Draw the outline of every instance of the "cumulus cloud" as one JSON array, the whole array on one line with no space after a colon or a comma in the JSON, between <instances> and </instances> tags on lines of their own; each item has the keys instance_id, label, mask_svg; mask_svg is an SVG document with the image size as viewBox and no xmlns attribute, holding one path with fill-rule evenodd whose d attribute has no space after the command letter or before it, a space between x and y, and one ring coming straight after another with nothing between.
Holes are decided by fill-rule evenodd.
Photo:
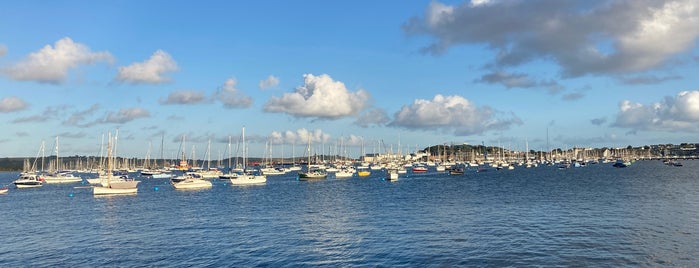
<instances>
[{"instance_id":1,"label":"cumulus cloud","mask_svg":"<svg viewBox=\"0 0 699 268\"><path fill-rule=\"evenodd\" d=\"M7 47L5 45L1 44L0 45L0 57L4 57L2 56L6 55L7 51Z\"/></svg>"},{"instance_id":2,"label":"cumulus cloud","mask_svg":"<svg viewBox=\"0 0 699 268\"><path fill-rule=\"evenodd\" d=\"M365 128L369 127L373 125L377 126L381 126L386 124L390 122L390 119L385 110L378 108L373 108L375 109L368 110L363 113L358 117L354 123L359 126Z\"/></svg>"},{"instance_id":3,"label":"cumulus cloud","mask_svg":"<svg viewBox=\"0 0 699 268\"><path fill-rule=\"evenodd\" d=\"M361 89L355 92L348 91L343 83L339 81L334 81L329 75L325 74L319 76L315 76L311 74L304 74L304 84L296 88L295 92L285 94L281 97L271 97L269 101L264 105L264 112L286 113L298 117L307 117L325 119L336 119L356 115L365 108L370 97L367 91Z\"/></svg>"},{"instance_id":4,"label":"cumulus cloud","mask_svg":"<svg viewBox=\"0 0 699 268\"><path fill-rule=\"evenodd\" d=\"M259 85L258 83L259 88L264 90L269 88L276 87L279 83L279 78L276 77L272 75L270 75L264 80L259 81Z\"/></svg>"},{"instance_id":5,"label":"cumulus cloud","mask_svg":"<svg viewBox=\"0 0 699 268\"><path fill-rule=\"evenodd\" d=\"M233 109L236 108L247 108L251 106L253 101L251 97L245 95L237 89L237 80L234 78L228 78L224 83L224 84L216 95L217 95L217 99L223 103L224 107Z\"/></svg>"},{"instance_id":6,"label":"cumulus cloud","mask_svg":"<svg viewBox=\"0 0 699 268\"><path fill-rule=\"evenodd\" d=\"M502 130L507 129L514 124L522 124L521 120L512 114L506 114L498 112L488 106L478 107L470 101L460 96L443 96L438 94L431 100L417 99L410 105L403 106L402 109L395 114L394 119L389 125L411 129L434 130L439 130L447 132L453 132L454 135L463 136L478 134L493 130Z\"/></svg>"},{"instance_id":7,"label":"cumulus cloud","mask_svg":"<svg viewBox=\"0 0 699 268\"><path fill-rule=\"evenodd\" d=\"M124 82L134 84L158 84L170 81L170 78L165 76L168 73L178 70L178 66L172 57L167 53L161 50L157 50L150 58L145 61L134 63L128 66L119 67L118 73L115 79L120 82Z\"/></svg>"},{"instance_id":8,"label":"cumulus cloud","mask_svg":"<svg viewBox=\"0 0 699 268\"><path fill-rule=\"evenodd\" d=\"M622 101L619 106L620 110L612 126L623 128L628 128L634 131L644 130L657 131L681 131L692 132L699 131L699 91L682 91L673 97L669 96L658 102L648 105L633 102L626 100Z\"/></svg>"},{"instance_id":9,"label":"cumulus cloud","mask_svg":"<svg viewBox=\"0 0 699 268\"><path fill-rule=\"evenodd\" d=\"M312 143L317 144L326 143L330 140L331 136L319 129L313 130L308 130L303 128L295 131L291 130L287 130L282 132L277 131L273 131L269 136L269 141L275 144L306 144L310 141Z\"/></svg>"},{"instance_id":10,"label":"cumulus cloud","mask_svg":"<svg viewBox=\"0 0 699 268\"><path fill-rule=\"evenodd\" d=\"M108 52L93 52L86 46L82 44L74 42L71 38L66 37L55 42L54 46L47 45L38 51L30 53L27 57L15 64L2 69L2 72L9 77L16 80L35 81L43 83L49 83L58 84L64 82L68 75L69 70L76 68L80 65L89 64L102 61L107 62L113 61L112 55Z\"/></svg>"},{"instance_id":11,"label":"cumulus cloud","mask_svg":"<svg viewBox=\"0 0 699 268\"><path fill-rule=\"evenodd\" d=\"M25 101L19 98L14 96L9 96L11 97L3 97L0 101L0 112L5 113L13 112L25 109L29 106Z\"/></svg>"},{"instance_id":12,"label":"cumulus cloud","mask_svg":"<svg viewBox=\"0 0 699 268\"><path fill-rule=\"evenodd\" d=\"M116 113L112 112L107 113L103 121L105 123L116 123L120 124L132 121L136 119L141 118L149 117L150 113L146 110L141 108L126 108L120 110Z\"/></svg>"},{"instance_id":13,"label":"cumulus cloud","mask_svg":"<svg viewBox=\"0 0 699 268\"><path fill-rule=\"evenodd\" d=\"M190 91L185 90L181 91L176 91L169 94L167 98L159 100L161 104L197 104L205 102L206 98L204 93L200 91Z\"/></svg>"},{"instance_id":14,"label":"cumulus cloud","mask_svg":"<svg viewBox=\"0 0 699 268\"><path fill-rule=\"evenodd\" d=\"M665 64L670 57L685 52L694 46L699 33L699 4L692 0L587 1L583 0L567 1L533 0L529 1L473 1L457 5L449 5L438 2L430 2L422 17L413 17L402 26L407 34L432 36L435 42L423 48L425 53L440 54L454 46L467 44L487 46L495 51L492 65L501 67L516 66L536 60L547 59L559 65L564 76L575 77L590 74L601 74L632 73L656 68Z\"/></svg>"}]
</instances>

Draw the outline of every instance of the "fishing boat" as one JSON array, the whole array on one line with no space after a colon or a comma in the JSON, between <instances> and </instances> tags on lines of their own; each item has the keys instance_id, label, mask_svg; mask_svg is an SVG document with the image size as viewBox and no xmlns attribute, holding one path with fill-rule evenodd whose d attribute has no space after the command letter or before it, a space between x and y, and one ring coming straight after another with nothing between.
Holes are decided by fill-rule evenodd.
<instances>
[{"instance_id":1,"label":"fishing boat","mask_svg":"<svg viewBox=\"0 0 699 268\"><path fill-rule=\"evenodd\" d=\"M16 188L35 188L43 186L44 180L40 175L32 174L22 173L18 179L14 181L13 182Z\"/></svg>"},{"instance_id":2,"label":"fishing boat","mask_svg":"<svg viewBox=\"0 0 699 268\"><path fill-rule=\"evenodd\" d=\"M106 180L103 181L100 186L93 186L93 195L108 195L131 194L137 194L137 185L141 182L127 176L121 176L115 179L112 170L111 143L111 135L110 133L107 149L107 175Z\"/></svg>"},{"instance_id":3,"label":"fishing boat","mask_svg":"<svg viewBox=\"0 0 699 268\"><path fill-rule=\"evenodd\" d=\"M5 186L1 188L0 189L0 194L4 194L8 193L9 189L9 187Z\"/></svg>"},{"instance_id":4,"label":"fishing boat","mask_svg":"<svg viewBox=\"0 0 699 268\"><path fill-rule=\"evenodd\" d=\"M197 189L208 188L212 187L212 183L210 181L203 179L200 175L195 172L187 172L182 175L171 179L171 183L175 189Z\"/></svg>"},{"instance_id":5,"label":"fishing boat","mask_svg":"<svg viewBox=\"0 0 699 268\"><path fill-rule=\"evenodd\" d=\"M229 179L232 185L237 185L263 184L266 183L266 175L259 171L247 168L247 146L245 142L245 129L243 126L242 132L242 136L241 141L242 139L243 157L243 173Z\"/></svg>"}]
</instances>

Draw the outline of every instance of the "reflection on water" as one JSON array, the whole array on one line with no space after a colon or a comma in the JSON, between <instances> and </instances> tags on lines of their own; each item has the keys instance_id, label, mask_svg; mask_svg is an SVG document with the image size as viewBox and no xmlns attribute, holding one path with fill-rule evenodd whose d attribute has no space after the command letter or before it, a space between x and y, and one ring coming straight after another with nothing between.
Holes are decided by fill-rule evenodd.
<instances>
[{"instance_id":1,"label":"reflection on water","mask_svg":"<svg viewBox=\"0 0 699 268\"><path fill-rule=\"evenodd\" d=\"M655 161L640 161L625 169L617 169L602 164L564 170L546 167L477 173L473 170L460 177L433 173L405 177L393 182L383 180L381 171L366 178L331 179L316 181L297 181L295 175L269 177L266 185L237 187L216 179L212 188L194 191L175 191L166 179L142 179L138 195L95 198L89 188L82 189L79 185L48 185L35 189L14 189L0 198L3 266L280 266L326 265L331 266L596 266L697 266L699 251L699 194L698 161L686 161L683 167L669 167ZM19 173L0 173L0 184L9 184Z\"/></svg>"}]
</instances>

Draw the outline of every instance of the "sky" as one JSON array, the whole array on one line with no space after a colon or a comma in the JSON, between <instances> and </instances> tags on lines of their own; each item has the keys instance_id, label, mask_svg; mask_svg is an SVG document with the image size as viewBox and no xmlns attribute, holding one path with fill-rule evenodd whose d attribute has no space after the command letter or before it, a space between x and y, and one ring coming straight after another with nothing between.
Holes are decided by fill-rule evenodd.
<instances>
[{"instance_id":1,"label":"sky","mask_svg":"<svg viewBox=\"0 0 699 268\"><path fill-rule=\"evenodd\" d=\"M0 12L0 123L0 157L32 157L43 153L66 156L104 154L107 136L117 136L117 156L175 158L184 151L190 157L218 159L235 153L244 127L249 157L303 156L310 141L313 153L334 153L356 157L361 153L408 152L440 144L483 144L516 150L585 147L619 147L699 141L699 4L694 0L599 0L343 1L78 1L5 1Z\"/></svg>"}]
</instances>

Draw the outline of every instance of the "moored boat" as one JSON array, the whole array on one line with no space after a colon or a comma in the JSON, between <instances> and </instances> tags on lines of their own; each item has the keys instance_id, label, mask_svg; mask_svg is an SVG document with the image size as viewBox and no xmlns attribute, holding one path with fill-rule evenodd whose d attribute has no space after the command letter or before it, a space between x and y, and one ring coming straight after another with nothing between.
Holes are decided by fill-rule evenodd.
<instances>
[{"instance_id":1,"label":"moored boat","mask_svg":"<svg viewBox=\"0 0 699 268\"><path fill-rule=\"evenodd\" d=\"M93 195L111 195L132 194L136 194L138 189L137 185L141 182L128 177L128 175L121 175L118 177L114 177L112 170L111 143L111 135L110 133L107 149L107 177L103 180L99 186L93 186Z\"/></svg>"},{"instance_id":2,"label":"moored boat","mask_svg":"<svg viewBox=\"0 0 699 268\"><path fill-rule=\"evenodd\" d=\"M56 172L56 173L43 176L44 179L46 183L72 183L81 182L82 178L78 176L76 176L72 173L67 171L62 171L60 172Z\"/></svg>"},{"instance_id":3,"label":"moored boat","mask_svg":"<svg viewBox=\"0 0 699 268\"><path fill-rule=\"evenodd\" d=\"M209 181L202 178L196 173L188 172L182 175L171 179L171 183L175 189L196 189L207 188L212 187L212 183Z\"/></svg>"},{"instance_id":4,"label":"moored boat","mask_svg":"<svg viewBox=\"0 0 699 268\"><path fill-rule=\"evenodd\" d=\"M14 184L16 188L33 188L40 187L43 185L44 179L40 175L23 173L20 176L17 180L13 181L13 185Z\"/></svg>"},{"instance_id":5,"label":"moored boat","mask_svg":"<svg viewBox=\"0 0 699 268\"><path fill-rule=\"evenodd\" d=\"M306 171L300 172L298 173L299 179L300 180L311 180L322 179L326 179L328 174L325 169L320 168L316 167L309 167Z\"/></svg>"},{"instance_id":6,"label":"moored boat","mask_svg":"<svg viewBox=\"0 0 699 268\"><path fill-rule=\"evenodd\" d=\"M419 165L421 166L415 166L412 168L412 172L415 173L424 173L428 171L427 167L423 166Z\"/></svg>"}]
</instances>

